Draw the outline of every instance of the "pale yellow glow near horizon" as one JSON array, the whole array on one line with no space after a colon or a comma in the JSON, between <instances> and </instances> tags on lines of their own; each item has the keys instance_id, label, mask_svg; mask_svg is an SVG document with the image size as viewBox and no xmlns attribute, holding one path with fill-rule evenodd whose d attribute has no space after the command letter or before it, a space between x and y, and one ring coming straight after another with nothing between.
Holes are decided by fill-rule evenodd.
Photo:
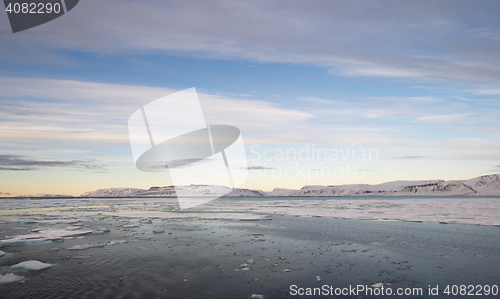
<instances>
[{"instance_id":1,"label":"pale yellow glow near horizon","mask_svg":"<svg viewBox=\"0 0 500 299\"><path fill-rule=\"evenodd\" d=\"M299 189L306 185L334 185L357 184L377 184L400 180L434 180L438 179L451 180L464 180L496 172L490 168L490 161L450 161L422 161L408 162L396 161L384 162L377 165L366 165L367 170L362 178L342 178L326 177L304 178L299 176L295 177L274 177L270 174L265 176L270 170L249 171L249 177L240 188L267 191L271 191L275 188ZM2 171L1 187L0 192L12 194L0 196L13 196L47 194L59 194L77 196L89 191L112 188L133 188L148 189L153 186L172 186L168 173L154 173L142 172L132 167L122 168L105 173L86 171L62 170L16 171ZM429 177L429 168L435 169L433 177Z\"/></svg>"}]
</instances>

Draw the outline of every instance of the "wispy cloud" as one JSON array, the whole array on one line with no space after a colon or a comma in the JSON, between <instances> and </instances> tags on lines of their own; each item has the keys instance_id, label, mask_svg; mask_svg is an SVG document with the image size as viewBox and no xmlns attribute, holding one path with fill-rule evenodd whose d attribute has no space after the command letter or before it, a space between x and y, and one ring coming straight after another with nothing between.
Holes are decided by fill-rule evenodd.
<instances>
[{"instance_id":1,"label":"wispy cloud","mask_svg":"<svg viewBox=\"0 0 500 299\"><path fill-rule=\"evenodd\" d=\"M430 158L427 156L404 156L400 157L396 157L388 158L388 159L392 160L396 160L413 159L419 159Z\"/></svg>"},{"instance_id":2,"label":"wispy cloud","mask_svg":"<svg viewBox=\"0 0 500 299\"><path fill-rule=\"evenodd\" d=\"M454 123L463 121L468 119L471 114L435 114L433 115L428 115L422 116L417 118L418 121L436 122L445 123Z\"/></svg>"},{"instance_id":3,"label":"wispy cloud","mask_svg":"<svg viewBox=\"0 0 500 299\"><path fill-rule=\"evenodd\" d=\"M272 167L260 166L248 166L250 167L246 167L245 169L250 170L269 170L276 169Z\"/></svg>"},{"instance_id":4,"label":"wispy cloud","mask_svg":"<svg viewBox=\"0 0 500 299\"><path fill-rule=\"evenodd\" d=\"M71 19L61 18L31 30L38 33L27 39L20 39L13 35L4 35L0 53L4 57L33 57L33 61L48 61L55 63L72 61L56 50L76 49L107 54L114 53L160 52L206 58L243 59L247 61L305 63L336 69L336 74L347 76L369 76L424 80L433 79L480 82L500 82L500 61L497 53L499 21L496 14L499 4L495 1L484 1L481 6L482 14L471 14L478 8L472 3L457 4L452 1L420 1L413 3L386 1L366 3L330 1L298 2L205 0L185 1L110 1L86 1L79 4L77 10L72 11ZM2 22L0 30L9 31L7 22ZM60 30L63 26L72 30Z\"/></svg>"},{"instance_id":5,"label":"wispy cloud","mask_svg":"<svg viewBox=\"0 0 500 299\"><path fill-rule=\"evenodd\" d=\"M480 95L500 95L500 89L477 89L473 90L467 90L467 91Z\"/></svg>"},{"instance_id":6,"label":"wispy cloud","mask_svg":"<svg viewBox=\"0 0 500 299\"><path fill-rule=\"evenodd\" d=\"M12 155L0 155L0 170L19 171L34 171L46 168L71 168L81 170L89 170L102 169L104 166L95 164L96 160L37 160L28 158L24 156Z\"/></svg>"},{"instance_id":7,"label":"wispy cloud","mask_svg":"<svg viewBox=\"0 0 500 299\"><path fill-rule=\"evenodd\" d=\"M0 77L0 103L6 108L0 111L2 122L0 133L2 141L24 142L29 141L50 141L82 143L129 145L127 123L131 114L148 103L176 91L171 89L129 85L107 84L90 82L31 78L12 78ZM271 139L277 142L289 142L286 133L290 134L290 128L300 127L306 122L314 118L314 114L278 105L271 102L252 98L240 98L204 93L198 93L205 115L206 122L210 124L226 124L238 126L249 140L264 140ZM302 138L302 134L295 133L294 138ZM184 120L188 121L189 115L183 115Z\"/></svg>"}]
</instances>

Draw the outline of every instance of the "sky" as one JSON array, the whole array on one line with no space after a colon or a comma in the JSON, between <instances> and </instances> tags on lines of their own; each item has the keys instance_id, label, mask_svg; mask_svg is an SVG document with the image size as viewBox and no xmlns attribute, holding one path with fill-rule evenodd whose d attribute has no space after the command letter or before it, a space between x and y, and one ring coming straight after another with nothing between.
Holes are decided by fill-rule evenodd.
<instances>
[{"instance_id":1,"label":"sky","mask_svg":"<svg viewBox=\"0 0 500 299\"><path fill-rule=\"evenodd\" d=\"M460 180L500 172L500 1L206 1L104 1L82 0L73 10L51 22L13 34L6 13L0 13L0 196L59 194L76 195L102 188L167 186L173 184L169 174L143 172L135 167L128 135L128 118L144 105L169 94L195 86L207 124L224 124L239 127L245 145L249 177L241 187L269 191L277 187L295 189L309 185L374 184L399 180Z\"/></svg>"}]
</instances>

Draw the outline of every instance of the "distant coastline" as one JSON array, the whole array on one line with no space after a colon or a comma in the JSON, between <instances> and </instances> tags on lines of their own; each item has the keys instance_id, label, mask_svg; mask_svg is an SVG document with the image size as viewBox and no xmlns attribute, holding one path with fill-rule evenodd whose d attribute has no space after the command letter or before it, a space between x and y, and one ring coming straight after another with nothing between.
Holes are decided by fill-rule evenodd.
<instances>
[{"instance_id":1,"label":"distant coastline","mask_svg":"<svg viewBox=\"0 0 500 299\"><path fill-rule=\"evenodd\" d=\"M309 185L297 190L293 189L276 188L272 191L268 192L257 190L236 188L231 191L230 187L206 185L198 185L182 186L191 191L193 197L204 196L212 196L214 189L227 188L229 193L225 197L309 197L335 196L339 197L348 196L356 197L371 196L500 196L500 173L491 175L486 175L466 180L459 180L449 181L439 180L417 181L395 181L374 185L362 184L321 186L317 185ZM130 188L113 188L90 191L78 196L48 194L30 195L4 198L114 198L141 197L176 197L174 186L165 186L161 187L152 187L148 189Z\"/></svg>"}]
</instances>

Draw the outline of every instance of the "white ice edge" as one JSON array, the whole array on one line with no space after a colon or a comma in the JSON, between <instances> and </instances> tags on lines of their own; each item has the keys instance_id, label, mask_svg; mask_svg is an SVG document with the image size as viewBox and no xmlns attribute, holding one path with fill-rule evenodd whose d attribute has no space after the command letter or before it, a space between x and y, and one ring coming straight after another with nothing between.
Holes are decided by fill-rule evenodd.
<instances>
[{"instance_id":1,"label":"white ice edge","mask_svg":"<svg viewBox=\"0 0 500 299\"><path fill-rule=\"evenodd\" d=\"M70 237L83 235L88 234L93 232L90 230L83 231L81 230L74 231L76 230L56 229L47 229L45 230L41 230L29 234L12 236L6 236L6 238L0 241L0 247L18 245L23 245L31 243L40 243L53 241L57 240L61 240L65 237Z\"/></svg>"},{"instance_id":2,"label":"white ice edge","mask_svg":"<svg viewBox=\"0 0 500 299\"><path fill-rule=\"evenodd\" d=\"M22 276L16 275L12 273L7 273L9 274L1 275L0 273L0 284L7 283L9 283L23 280L24 278L24 276Z\"/></svg>"},{"instance_id":3,"label":"white ice edge","mask_svg":"<svg viewBox=\"0 0 500 299\"><path fill-rule=\"evenodd\" d=\"M72 217L82 221L89 221L99 217L176 219L185 218L210 219L257 220L268 219L270 215L276 214L296 216L308 216L374 220L384 219L408 221L437 222L500 226L500 198L492 197L413 197L402 199L375 198L365 199L338 199L334 197L286 198L267 198L266 200L242 197L235 200L227 200L210 202L187 212L175 210L176 206L175 200L167 199L142 198L120 199L124 206L117 204L116 200L88 199L84 202L72 200L64 204L75 207L96 206L99 213L51 213L50 217L67 220ZM58 233L53 230L47 231L41 230L36 234L24 235L19 238L35 238L68 237L89 232L73 231L69 228ZM11 205L30 207L29 202L22 202L11 200ZM0 247L5 243L16 241L14 237L0 241ZM170 207L173 211L160 211L166 207ZM43 217L37 217L39 221L44 221ZM132 208L124 205L128 205L135 204ZM116 206L116 210L109 209Z\"/></svg>"},{"instance_id":4,"label":"white ice edge","mask_svg":"<svg viewBox=\"0 0 500 299\"><path fill-rule=\"evenodd\" d=\"M11 266L12 269L21 268L21 269L30 270L36 271L48 268L54 266L54 264L44 263L39 261L33 260L28 260L30 261L25 261Z\"/></svg>"}]
</instances>

